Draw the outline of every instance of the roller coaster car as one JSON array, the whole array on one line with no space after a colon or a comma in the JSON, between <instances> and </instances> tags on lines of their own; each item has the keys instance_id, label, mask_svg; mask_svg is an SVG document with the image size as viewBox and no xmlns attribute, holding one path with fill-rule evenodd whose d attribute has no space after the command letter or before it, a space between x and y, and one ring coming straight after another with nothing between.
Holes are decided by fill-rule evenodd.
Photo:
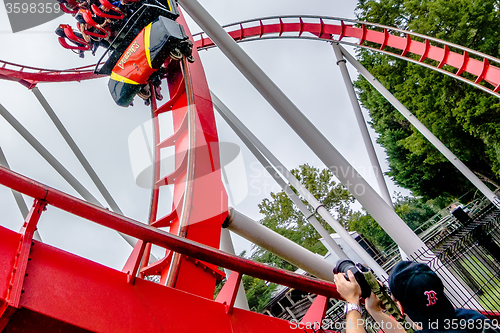
<instances>
[{"instance_id":1,"label":"roller coaster car","mask_svg":"<svg viewBox=\"0 0 500 333\"><path fill-rule=\"evenodd\" d=\"M184 56L190 61L194 61L192 54L192 43L188 38L182 26L175 21L179 14L175 3L171 4L170 0L164 0L163 7L158 6L159 1L154 1L155 5L146 3L132 15L113 41L103 57L109 52L109 58L101 68L94 71L98 74L110 75L108 86L114 101L120 106L126 107L130 105L134 97L149 80L152 75L161 68L167 57L178 61Z\"/></svg>"}]
</instances>

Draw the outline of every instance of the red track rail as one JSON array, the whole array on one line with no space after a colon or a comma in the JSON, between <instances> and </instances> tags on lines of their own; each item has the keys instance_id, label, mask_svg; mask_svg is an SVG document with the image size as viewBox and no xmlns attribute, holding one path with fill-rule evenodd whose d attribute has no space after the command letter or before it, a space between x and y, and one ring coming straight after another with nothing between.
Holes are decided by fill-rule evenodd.
<instances>
[{"instance_id":1,"label":"red track rail","mask_svg":"<svg viewBox=\"0 0 500 333\"><path fill-rule=\"evenodd\" d=\"M102 77L102 75L97 75L93 73L95 65L90 65L77 68L62 70L55 70L38 68L20 65L0 60L0 79L15 81L20 83L29 88L33 87L40 82L65 82L80 81Z\"/></svg>"},{"instance_id":2,"label":"red track rail","mask_svg":"<svg viewBox=\"0 0 500 333\"><path fill-rule=\"evenodd\" d=\"M450 76L496 96L500 90L500 60L485 54L452 43L404 30L372 23L339 18L312 16L276 16L244 21L225 26L226 30L237 42L279 38L295 38L321 40L330 42L335 41L348 45L364 48L383 53L418 64ZM0 79L14 80L21 83L29 88L40 82L55 82L78 81L90 79L99 77L90 71L90 66L68 70L49 70L29 67L0 61ZM196 49L207 49L216 46L204 33L194 34ZM473 81L463 77L464 72L476 76ZM365 42L378 43L378 47L368 46Z\"/></svg>"},{"instance_id":3,"label":"red track rail","mask_svg":"<svg viewBox=\"0 0 500 333\"><path fill-rule=\"evenodd\" d=\"M238 42L251 41L262 39L291 38L313 39L331 42L335 41L352 46L360 47L387 54L427 67L453 77L497 96L500 89L500 60L485 54L464 47L441 40L399 29L372 23L338 18L307 16L283 16L281 17L269 17L230 24L224 27L231 37ZM194 34L195 46L199 49L207 49L216 46L204 33ZM462 73L468 73L475 76L475 80L471 81L463 77ZM379 47L367 46L365 42L377 43ZM410 56L417 55L418 61ZM358 41L349 41L345 39L354 39Z\"/></svg>"},{"instance_id":4,"label":"red track rail","mask_svg":"<svg viewBox=\"0 0 500 333\"><path fill-rule=\"evenodd\" d=\"M227 253L214 248L161 230L112 212L104 208L99 207L21 175L4 167L0 167L0 184L26 195L44 202L47 205L52 206L95 223L176 252L194 258L241 273L250 275L268 281L298 289L315 294L319 294L334 298L341 299L333 283L317 279L311 278L233 255Z\"/></svg>"}]
</instances>

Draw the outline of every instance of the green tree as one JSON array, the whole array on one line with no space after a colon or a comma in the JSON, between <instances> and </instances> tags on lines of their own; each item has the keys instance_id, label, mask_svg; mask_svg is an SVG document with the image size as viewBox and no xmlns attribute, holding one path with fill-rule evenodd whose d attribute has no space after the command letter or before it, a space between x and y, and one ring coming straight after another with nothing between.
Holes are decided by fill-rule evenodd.
<instances>
[{"instance_id":1,"label":"green tree","mask_svg":"<svg viewBox=\"0 0 500 333\"><path fill-rule=\"evenodd\" d=\"M257 312L261 312L269 302L274 291L276 289L277 285L273 283L266 283L265 281L249 276L244 275L242 279L246 294L250 310Z\"/></svg>"},{"instance_id":2,"label":"green tree","mask_svg":"<svg viewBox=\"0 0 500 333\"><path fill-rule=\"evenodd\" d=\"M474 172L485 181L497 187L500 176L500 99L447 76L417 65L385 55L363 50L358 53L358 60ZM497 28L500 24L499 0L359 0L357 15L360 20L392 26L435 37L498 57L500 41L500 32ZM370 113L373 128L380 134L378 141L387 151L390 168L389 175L401 186L426 199L442 196L448 197L459 196L470 188L471 184L364 79L360 77L356 82L361 102Z\"/></svg>"}]
</instances>

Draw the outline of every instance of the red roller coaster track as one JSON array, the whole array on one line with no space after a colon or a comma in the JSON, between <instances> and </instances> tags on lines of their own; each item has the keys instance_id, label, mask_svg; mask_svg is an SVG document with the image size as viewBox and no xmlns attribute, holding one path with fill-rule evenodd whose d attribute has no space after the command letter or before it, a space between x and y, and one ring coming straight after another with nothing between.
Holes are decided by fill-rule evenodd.
<instances>
[{"instance_id":1,"label":"red roller coaster track","mask_svg":"<svg viewBox=\"0 0 500 333\"><path fill-rule=\"evenodd\" d=\"M343 44L370 49L374 51L388 54L435 70L477 87L489 93L496 95L500 88L500 60L480 52L438 39L404 30L372 23L340 18L312 16L274 16L234 23L224 27L231 37L238 42L280 38L284 39L295 38L321 40L330 42L337 41ZM79 81L96 78L90 66L65 70L51 70L19 65L0 60L0 78L9 80L18 81L26 85L31 86L39 82L56 82ZM202 33L194 34L195 46L199 49L206 49L216 47L212 41ZM475 76L475 80L471 81L463 77L462 73L468 73ZM380 47L368 46L367 42L374 43Z\"/></svg>"},{"instance_id":2,"label":"red roller coaster track","mask_svg":"<svg viewBox=\"0 0 500 333\"><path fill-rule=\"evenodd\" d=\"M40 82L69 82L80 81L97 78L102 76L94 74L94 65L64 70L54 70L37 68L28 66L24 66L0 60L0 79L8 80L18 82L29 88L33 87Z\"/></svg>"},{"instance_id":3,"label":"red roller coaster track","mask_svg":"<svg viewBox=\"0 0 500 333\"><path fill-rule=\"evenodd\" d=\"M330 42L335 41L348 45L356 46L391 55L438 71L475 86L487 92L496 94L500 89L500 68L495 66L500 65L500 60L485 54L448 42L427 36L387 26L372 23L340 18L311 16L274 16L240 22L224 26L225 29L232 38L239 42L263 39L290 38L317 39ZM194 34L196 48L201 49L207 49L216 46L204 33ZM476 77L473 82L460 75L468 72ZM379 47L365 45L368 42L379 45ZM484 80L489 86L480 85ZM417 55L418 61L410 55Z\"/></svg>"},{"instance_id":4,"label":"red roller coaster track","mask_svg":"<svg viewBox=\"0 0 500 333\"><path fill-rule=\"evenodd\" d=\"M148 226L75 198L4 168L0 168L0 183L36 200L19 234L0 227L0 266L8 269L0 270L0 331L13 332L21 328L27 331L43 331L154 332L191 330L195 327L206 332L272 332L293 331L288 322L239 309L233 309L234 299L242 273L323 296L339 298L335 286L329 282L308 278L257 263L218 251L221 225L228 215L227 195L221 182L218 137L210 94L201 62L195 50L196 63L190 65L185 61L169 63L167 68L170 100L158 106L154 97L152 106L155 130L155 177L149 222ZM462 47L417 34L375 24L335 18L299 16L265 18L237 23L225 28L236 41L276 38L304 38L345 43L386 53L436 70L496 95L500 88L500 68L492 65L500 63L497 59ZM31 239L40 216L47 204L139 239L122 273ZM0 61L0 78L18 82L31 89L39 82L56 82L79 81L97 78L90 66L66 70L46 70ZM175 147L175 172L160 178L161 149ZM174 185L172 211L164 216L158 216L158 208L161 203L160 187ZM175 134L160 142L160 113L172 112ZM233 271L216 301L212 300L215 284L223 275L217 266L228 268ZM167 248L166 256L150 266L147 261L152 244ZM321 320L326 304L321 296L307 315L307 320ZM197 49L204 49L216 46L203 33L194 36ZM160 275L161 285L141 279L148 275ZM462 77L463 72L476 76L474 83ZM169 233L156 229L169 226ZM367 42L374 43L380 47L366 46ZM182 15L178 20L186 27Z\"/></svg>"}]
</instances>

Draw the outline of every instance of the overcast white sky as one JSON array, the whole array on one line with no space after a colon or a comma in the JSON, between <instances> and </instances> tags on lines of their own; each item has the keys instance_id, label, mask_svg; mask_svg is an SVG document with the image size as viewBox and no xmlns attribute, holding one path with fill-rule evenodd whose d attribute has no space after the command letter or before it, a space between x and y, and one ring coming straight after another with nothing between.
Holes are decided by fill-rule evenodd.
<instances>
[{"instance_id":1,"label":"overcast white sky","mask_svg":"<svg viewBox=\"0 0 500 333\"><path fill-rule=\"evenodd\" d=\"M38 86L112 194L126 216L145 222L149 211L150 191L136 186L129 150L129 137L134 130L149 120L150 112L137 98L133 108L118 108L109 96L106 78L78 83L38 84ZM269 40L241 44L249 54L337 148L370 182L377 189L375 180L369 172L369 161L330 45L323 42L300 40ZM305 162L323 169L324 165L318 159L221 53L217 48L200 52L210 87L218 96L266 145L289 169L294 168ZM39 230L44 242L120 270L132 249L115 232L75 217L51 207L42 215ZM53 32L59 23L68 23L74 26L74 19L67 15L25 32L12 34L4 6L0 5L0 59L30 66L61 69L87 65L99 59L88 54L84 60L59 46L56 36ZM31 92L19 84L0 80L0 102L103 203L104 201ZM240 0L200 1L221 24L274 15L315 15L354 18L355 0L340 1ZM0 144L13 170L73 195L79 196L17 133L4 119L0 117ZM220 141L234 143L242 147L242 157L245 167L241 172L243 185L235 182L230 186L249 191L237 205L236 209L257 220L261 218L257 206L270 192L280 190L222 119L217 117ZM0 224L16 231L21 227L22 219L9 188L0 187ZM236 253L249 248L249 243L235 237ZM200 29L189 19L190 30L195 34ZM390 192L402 191L386 178L390 185ZM171 208L165 204L160 211L165 215ZM377 153L385 161L383 149L377 148ZM26 197L26 201L30 207L33 200Z\"/></svg>"}]
</instances>

